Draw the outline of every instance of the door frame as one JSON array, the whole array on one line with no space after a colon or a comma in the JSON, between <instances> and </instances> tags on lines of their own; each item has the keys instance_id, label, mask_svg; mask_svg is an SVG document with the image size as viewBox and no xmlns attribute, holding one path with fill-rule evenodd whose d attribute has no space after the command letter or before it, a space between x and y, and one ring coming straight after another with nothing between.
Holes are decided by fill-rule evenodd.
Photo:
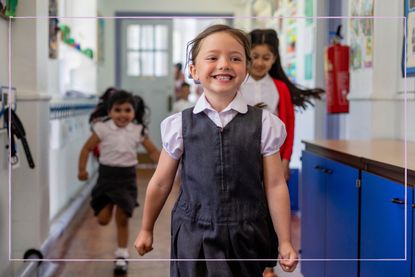
<instances>
[{"instance_id":1,"label":"door frame","mask_svg":"<svg viewBox=\"0 0 415 277\"><path fill-rule=\"evenodd\" d=\"M234 14L224 13L168 13L146 12L115 12L115 16L117 17L115 21L115 39L114 41L115 45L114 49L115 65L115 86L120 88L121 84L121 57L120 53L121 49L121 26L122 16L126 19L130 17L152 17L157 20L157 17L166 19L167 18L173 19L174 17L187 18L201 18L206 17L206 19L211 18L224 18L229 19L230 23L233 23Z\"/></svg>"}]
</instances>

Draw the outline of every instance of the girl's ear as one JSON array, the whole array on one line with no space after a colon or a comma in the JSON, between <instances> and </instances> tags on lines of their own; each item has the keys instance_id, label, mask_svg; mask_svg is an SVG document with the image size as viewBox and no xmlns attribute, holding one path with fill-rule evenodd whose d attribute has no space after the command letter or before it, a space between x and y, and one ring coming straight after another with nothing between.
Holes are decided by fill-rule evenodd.
<instances>
[{"instance_id":1,"label":"girl's ear","mask_svg":"<svg viewBox=\"0 0 415 277\"><path fill-rule=\"evenodd\" d=\"M199 80L199 78L197 74L196 67L192 64L190 64L189 69L191 75L194 81L195 80Z\"/></svg>"}]
</instances>

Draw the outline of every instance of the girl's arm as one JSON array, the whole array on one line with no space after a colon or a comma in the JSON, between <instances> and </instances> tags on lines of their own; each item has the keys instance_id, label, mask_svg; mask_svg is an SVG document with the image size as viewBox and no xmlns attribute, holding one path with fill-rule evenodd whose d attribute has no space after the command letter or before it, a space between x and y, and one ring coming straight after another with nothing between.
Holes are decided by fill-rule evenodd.
<instances>
[{"instance_id":1,"label":"girl's arm","mask_svg":"<svg viewBox=\"0 0 415 277\"><path fill-rule=\"evenodd\" d=\"M149 155L150 159L156 163L159 161L160 153L160 152L154 144L148 137L149 136L145 136L143 141L142 143L144 147Z\"/></svg>"},{"instance_id":2,"label":"girl's arm","mask_svg":"<svg viewBox=\"0 0 415 277\"><path fill-rule=\"evenodd\" d=\"M162 208L163 207L172 188L179 162L170 157L168 153L163 149L161 153L159 161L156 170L149 183L146 193L142 222L140 231L135 241L135 248L140 255L143 255L152 250L153 232L155 222L159 215Z\"/></svg>"},{"instance_id":3,"label":"girl's arm","mask_svg":"<svg viewBox=\"0 0 415 277\"><path fill-rule=\"evenodd\" d=\"M264 170L264 184L266 196L274 228L277 234L279 243L279 253L280 263L284 271L293 271L295 268L298 261L298 256L291 243L291 239L290 226L291 222L290 213L290 203L288 189L287 185L284 179L281 159L279 153L277 153L263 158Z\"/></svg>"},{"instance_id":4,"label":"girl's arm","mask_svg":"<svg viewBox=\"0 0 415 277\"><path fill-rule=\"evenodd\" d=\"M100 139L99 138L94 131L92 134L86 142L83 147L80 153L78 167L78 179L81 180L87 180L89 176L88 177L88 173L86 170L87 161L88 161L89 152L93 151L94 148L100 143Z\"/></svg>"}]
</instances>

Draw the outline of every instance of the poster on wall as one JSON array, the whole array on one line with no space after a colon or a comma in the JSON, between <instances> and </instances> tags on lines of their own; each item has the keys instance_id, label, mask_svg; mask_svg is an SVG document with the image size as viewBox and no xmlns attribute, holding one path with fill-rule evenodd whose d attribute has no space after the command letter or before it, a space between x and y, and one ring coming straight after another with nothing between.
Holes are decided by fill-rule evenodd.
<instances>
[{"instance_id":1,"label":"poster on wall","mask_svg":"<svg viewBox=\"0 0 415 277\"><path fill-rule=\"evenodd\" d=\"M297 50L298 28L298 21L296 18L298 15L298 4L297 0L284 0L284 9L281 15L284 16L284 20L282 28L279 32L280 36L280 52L282 57L282 61L283 67L286 73L291 80L295 82L298 78L297 73Z\"/></svg>"},{"instance_id":2,"label":"poster on wall","mask_svg":"<svg viewBox=\"0 0 415 277\"><path fill-rule=\"evenodd\" d=\"M405 0L405 8L404 12L406 19L406 76L415 76L415 0ZM403 54L403 59L405 56Z\"/></svg>"},{"instance_id":3,"label":"poster on wall","mask_svg":"<svg viewBox=\"0 0 415 277\"><path fill-rule=\"evenodd\" d=\"M352 69L356 70L358 69L371 68L373 64L373 36L374 22L373 18L350 18L350 45L351 49L350 64ZM350 5L351 17L373 17L374 13L373 9L374 5L374 0L351 0Z\"/></svg>"}]
</instances>

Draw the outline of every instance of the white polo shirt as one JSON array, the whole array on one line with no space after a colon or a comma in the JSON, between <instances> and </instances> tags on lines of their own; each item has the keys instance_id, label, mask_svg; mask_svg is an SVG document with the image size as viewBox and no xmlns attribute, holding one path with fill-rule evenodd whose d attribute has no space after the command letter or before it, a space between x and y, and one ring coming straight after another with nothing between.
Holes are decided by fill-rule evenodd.
<instances>
[{"instance_id":1,"label":"white polo shirt","mask_svg":"<svg viewBox=\"0 0 415 277\"><path fill-rule=\"evenodd\" d=\"M142 142L144 137L141 133L144 126L131 123L123 128L117 127L112 119L104 122L98 122L93 125L93 130L97 135L101 141L99 147L100 150L99 163L110 166L125 167L133 166L137 164L137 149Z\"/></svg>"}]
</instances>

